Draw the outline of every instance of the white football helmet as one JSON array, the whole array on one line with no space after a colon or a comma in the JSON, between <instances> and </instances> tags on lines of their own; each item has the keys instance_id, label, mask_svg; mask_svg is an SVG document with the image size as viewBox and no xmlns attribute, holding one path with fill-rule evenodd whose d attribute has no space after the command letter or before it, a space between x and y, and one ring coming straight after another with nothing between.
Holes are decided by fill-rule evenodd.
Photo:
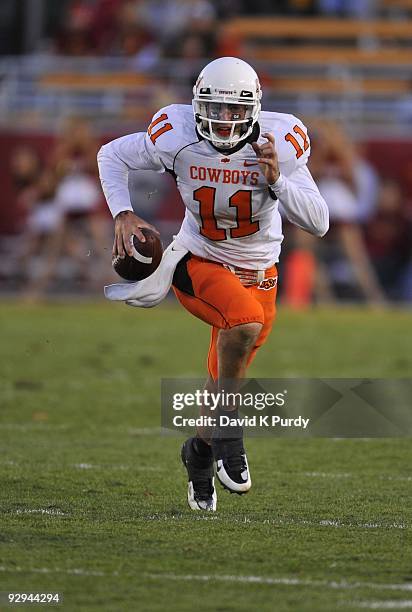
<instances>
[{"instance_id":1,"label":"white football helmet","mask_svg":"<svg viewBox=\"0 0 412 612\"><path fill-rule=\"evenodd\" d=\"M192 102L197 128L202 137L212 142L213 145L219 148L233 148L238 142L247 138L251 133L254 125L258 119L261 107L260 101L262 93L258 77L254 69L241 59L230 57L224 57L215 60L208 64L201 72L193 89L194 98Z\"/></svg>"}]
</instances>

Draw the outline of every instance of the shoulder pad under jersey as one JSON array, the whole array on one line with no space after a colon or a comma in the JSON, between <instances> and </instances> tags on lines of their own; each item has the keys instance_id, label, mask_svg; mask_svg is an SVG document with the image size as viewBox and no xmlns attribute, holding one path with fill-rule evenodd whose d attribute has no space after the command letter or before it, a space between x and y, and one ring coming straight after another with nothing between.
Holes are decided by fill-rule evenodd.
<instances>
[{"instance_id":1,"label":"shoulder pad under jersey","mask_svg":"<svg viewBox=\"0 0 412 612\"><path fill-rule=\"evenodd\" d=\"M275 138L275 145L278 157L280 163L291 163L295 161L297 167L306 163L310 154L310 142L305 125L295 116L290 114L262 111L259 120L261 135L267 131L273 134ZM260 144L266 140L261 136L258 143Z\"/></svg>"},{"instance_id":2,"label":"shoulder pad under jersey","mask_svg":"<svg viewBox=\"0 0 412 612\"><path fill-rule=\"evenodd\" d=\"M182 149L185 145L195 142L199 139L195 129L195 121L192 106L180 104L174 104L165 107L156 112L147 130L147 139L149 146L153 147L157 155L161 158L165 157L173 159L177 152Z\"/></svg>"}]
</instances>

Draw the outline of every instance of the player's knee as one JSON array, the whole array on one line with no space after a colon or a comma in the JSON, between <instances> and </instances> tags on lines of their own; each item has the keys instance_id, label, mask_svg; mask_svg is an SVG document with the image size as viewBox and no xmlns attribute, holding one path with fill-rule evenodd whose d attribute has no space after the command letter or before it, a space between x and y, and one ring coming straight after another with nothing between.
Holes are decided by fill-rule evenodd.
<instances>
[{"instance_id":1,"label":"player's knee","mask_svg":"<svg viewBox=\"0 0 412 612\"><path fill-rule=\"evenodd\" d=\"M262 323L258 322L252 322L236 326L233 330L236 337L240 343L247 345L254 344L260 333L263 327Z\"/></svg>"},{"instance_id":2,"label":"player's knee","mask_svg":"<svg viewBox=\"0 0 412 612\"><path fill-rule=\"evenodd\" d=\"M249 350L255 343L262 329L263 325L258 322L250 322L233 327L227 330L221 330L219 336L219 341L220 347L229 350L241 351L242 352Z\"/></svg>"}]
</instances>

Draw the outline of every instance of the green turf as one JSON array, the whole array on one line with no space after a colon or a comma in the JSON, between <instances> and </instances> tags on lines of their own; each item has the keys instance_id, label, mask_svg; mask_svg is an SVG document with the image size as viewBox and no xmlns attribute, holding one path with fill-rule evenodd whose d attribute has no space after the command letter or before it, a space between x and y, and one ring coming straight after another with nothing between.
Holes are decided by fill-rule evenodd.
<instances>
[{"instance_id":1,"label":"green turf","mask_svg":"<svg viewBox=\"0 0 412 612\"><path fill-rule=\"evenodd\" d=\"M405 585L412 582L411 537L412 450L410 440L303 440L249 439L247 446L255 487L242 499L219 490L219 509L215 515L199 515L187 510L185 475L179 461L180 436L159 436L154 429L160 425L159 386L160 377L203 376L208 339L208 328L172 304L148 312L111 304L29 306L9 303L0 305L1 337L0 437L1 461L0 591L63 592L65 610L223 611L321 611L362 609L359 604L412 600ZM406 311L374 311L347 309L292 313L281 309L275 330L250 371L252 376L411 377L412 364L410 345L412 314Z\"/></svg>"}]
</instances>

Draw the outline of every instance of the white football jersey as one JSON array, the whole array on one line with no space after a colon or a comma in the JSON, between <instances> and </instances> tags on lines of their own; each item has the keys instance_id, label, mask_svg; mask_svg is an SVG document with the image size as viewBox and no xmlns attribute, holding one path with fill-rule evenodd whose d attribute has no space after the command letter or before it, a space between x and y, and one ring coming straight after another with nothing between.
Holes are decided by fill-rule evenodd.
<instances>
[{"instance_id":1,"label":"white football jersey","mask_svg":"<svg viewBox=\"0 0 412 612\"><path fill-rule=\"evenodd\" d=\"M323 235L328 230L328 213L326 205L306 166L310 151L310 145L305 126L293 115L271 112L261 112L255 134L259 146L268 141L261 135L267 132L274 134L281 176L270 191L256 158L256 154L248 141L232 152L222 153L197 133L192 106L176 104L164 108L155 114L147 132L134 134L120 138L102 147L98 156L100 175L104 192L113 216L124 210L132 210L127 189L127 170L132 169L151 169L160 172L168 171L173 174L186 209L178 240L193 254L219 262L250 269L266 269L278 260L283 237L281 218L278 208L280 202L286 215L293 223L317 235Z\"/></svg>"}]
</instances>

